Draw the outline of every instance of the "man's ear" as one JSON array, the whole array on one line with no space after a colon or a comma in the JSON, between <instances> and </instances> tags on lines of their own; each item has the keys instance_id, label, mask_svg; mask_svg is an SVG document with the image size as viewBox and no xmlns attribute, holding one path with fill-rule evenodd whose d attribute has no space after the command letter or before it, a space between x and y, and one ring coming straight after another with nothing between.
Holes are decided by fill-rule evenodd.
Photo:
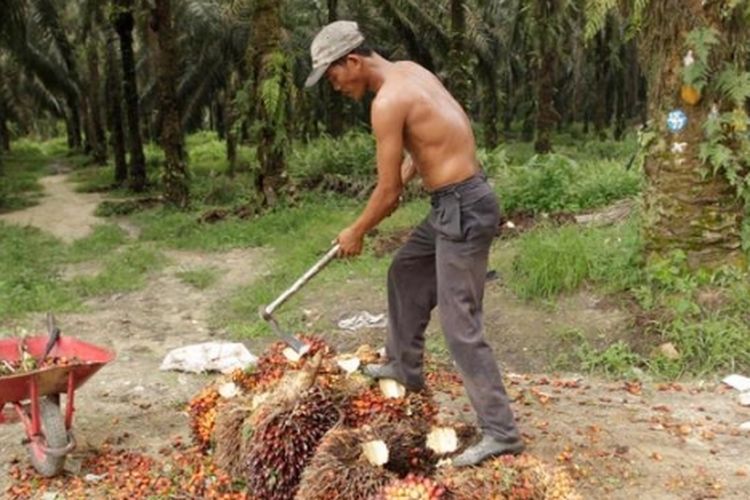
<instances>
[{"instance_id":1,"label":"man's ear","mask_svg":"<svg viewBox=\"0 0 750 500\"><path fill-rule=\"evenodd\" d=\"M361 56L357 54L348 54L346 58L347 62L347 63L351 63L355 69L360 69L363 65L363 60Z\"/></svg>"}]
</instances>

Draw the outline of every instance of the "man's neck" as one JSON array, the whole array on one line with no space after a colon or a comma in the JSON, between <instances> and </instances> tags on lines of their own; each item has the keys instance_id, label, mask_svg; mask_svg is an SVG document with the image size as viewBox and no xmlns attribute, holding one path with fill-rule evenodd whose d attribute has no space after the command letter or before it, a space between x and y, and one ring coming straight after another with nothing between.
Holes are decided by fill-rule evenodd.
<instances>
[{"instance_id":1,"label":"man's neck","mask_svg":"<svg viewBox=\"0 0 750 500\"><path fill-rule=\"evenodd\" d=\"M368 69L369 76L367 85L368 90L376 94L382 86L385 80L386 75L393 63L387 60L378 54L374 52L371 56L365 59Z\"/></svg>"}]
</instances>

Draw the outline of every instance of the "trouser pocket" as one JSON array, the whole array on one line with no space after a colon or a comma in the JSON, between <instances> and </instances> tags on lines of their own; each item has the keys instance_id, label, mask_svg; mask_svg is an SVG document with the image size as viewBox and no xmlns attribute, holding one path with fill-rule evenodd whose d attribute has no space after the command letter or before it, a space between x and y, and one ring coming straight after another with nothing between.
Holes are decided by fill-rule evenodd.
<instances>
[{"instance_id":1,"label":"trouser pocket","mask_svg":"<svg viewBox=\"0 0 750 500\"><path fill-rule=\"evenodd\" d=\"M441 197L433 208L431 216L431 222L435 230L443 237L452 240L463 240L463 231L461 217L461 205L459 196L455 192L451 194Z\"/></svg>"}]
</instances>

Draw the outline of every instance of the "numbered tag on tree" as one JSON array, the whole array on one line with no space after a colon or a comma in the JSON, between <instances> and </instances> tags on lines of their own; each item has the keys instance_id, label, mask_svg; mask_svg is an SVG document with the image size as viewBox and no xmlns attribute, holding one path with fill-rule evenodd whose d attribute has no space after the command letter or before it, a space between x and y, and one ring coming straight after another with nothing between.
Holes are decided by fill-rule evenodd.
<instances>
[{"instance_id":1,"label":"numbered tag on tree","mask_svg":"<svg viewBox=\"0 0 750 500\"><path fill-rule=\"evenodd\" d=\"M667 126L671 133L676 133L680 132L686 127L688 120L687 115L681 109L677 109L670 112L667 117Z\"/></svg>"}]
</instances>

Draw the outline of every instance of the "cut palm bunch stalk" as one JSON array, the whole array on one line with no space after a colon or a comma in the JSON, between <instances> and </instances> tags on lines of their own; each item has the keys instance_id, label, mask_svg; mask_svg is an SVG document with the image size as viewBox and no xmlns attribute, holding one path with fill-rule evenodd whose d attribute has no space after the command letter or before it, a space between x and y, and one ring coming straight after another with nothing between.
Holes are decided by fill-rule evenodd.
<instances>
[{"instance_id":1,"label":"cut palm bunch stalk","mask_svg":"<svg viewBox=\"0 0 750 500\"><path fill-rule=\"evenodd\" d=\"M579 500L583 498L575 491L572 479L562 468L550 466L526 453L516 457L507 455L488 460L478 466L466 468L441 467L434 479L445 488L447 498L467 500L483 500L492 499L501 500L524 499L567 500Z\"/></svg>"},{"instance_id":2,"label":"cut palm bunch stalk","mask_svg":"<svg viewBox=\"0 0 750 500\"><path fill-rule=\"evenodd\" d=\"M319 445L311 461L303 473L297 495L296 500L330 500L347 498L370 499L379 494L384 486L413 470L434 470L435 457L423 447L426 427L416 427L409 423L396 423L383 419L372 424L356 428L338 427L329 431Z\"/></svg>"}]
</instances>

